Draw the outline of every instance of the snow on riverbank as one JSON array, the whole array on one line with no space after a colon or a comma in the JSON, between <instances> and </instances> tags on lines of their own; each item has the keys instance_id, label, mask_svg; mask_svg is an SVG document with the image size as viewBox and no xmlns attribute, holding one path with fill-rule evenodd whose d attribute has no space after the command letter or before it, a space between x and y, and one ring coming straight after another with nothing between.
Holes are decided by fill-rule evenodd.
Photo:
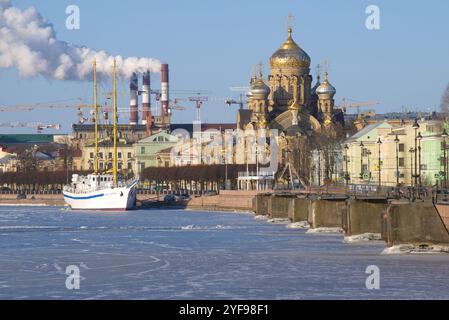
<instances>
[{"instance_id":1,"label":"snow on riverbank","mask_svg":"<svg viewBox=\"0 0 449 320\"><path fill-rule=\"evenodd\" d=\"M308 229L310 228L310 224L306 221L299 221L301 222L292 223L288 225L287 226L288 229Z\"/></svg>"},{"instance_id":2,"label":"snow on riverbank","mask_svg":"<svg viewBox=\"0 0 449 320\"><path fill-rule=\"evenodd\" d=\"M341 234L343 233L343 229L341 228L335 227L337 228L320 228L310 229L305 233L310 234Z\"/></svg>"},{"instance_id":3,"label":"snow on riverbank","mask_svg":"<svg viewBox=\"0 0 449 320\"><path fill-rule=\"evenodd\" d=\"M362 242L375 241L381 241L382 239L381 234L373 233L365 233L363 234L350 236L344 238L344 243L349 243L347 244L354 243Z\"/></svg>"},{"instance_id":4,"label":"snow on riverbank","mask_svg":"<svg viewBox=\"0 0 449 320\"><path fill-rule=\"evenodd\" d=\"M419 246L411 244L400 245L394 246L384 249L381 254L386 255L390 255L413 254L442 254L440 253L449 254L449 246L433 245L424 245Z\"/></svg>"},{"instance_id":5,"label":"snow on riverbank","mask_svg":"<svg viewBox=\"0 0 449 320\"><path fill-rule=\"evenodd\" d=\"M268 223L279 224L286 224L290 223L290 220L289 219L279 218L275 218L271 219L268 219L267 221Z\"/></svg>"}]
</instances>

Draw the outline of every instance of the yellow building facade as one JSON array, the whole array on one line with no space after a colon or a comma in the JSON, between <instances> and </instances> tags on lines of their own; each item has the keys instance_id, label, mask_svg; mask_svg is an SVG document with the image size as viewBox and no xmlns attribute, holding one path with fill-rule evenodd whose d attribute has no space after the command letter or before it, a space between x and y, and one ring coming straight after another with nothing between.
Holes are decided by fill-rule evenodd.
<instances>
[{"instance_id":1,"label":"yellow building facade","mask_svg":"<svg viewBox=\"0 0 449 320\"><path fill-rule=\"evenodd\" d=\"M117 146L117 160L118 172L124 174L136 173L135 149L133 144L128 144L122 141L120 141ZM91 171L94 169L95 147L93 144L82 147L80 156L73 159L73 164L72 166L75 171L79 170L82 171ZM110 143L102 141L99 145L99 171L106 171L112 168L113 158L113 147Z\"/></svg>"},{"instance_id":2,"label":"yellow building facade","mask_svg":"<svg viewBox=\"0 0 449 320\"><path fill-rule=\"evenodd\" d=\"M398 184L402 186L421 185L431 186L439 182L443 168L442 159L442 123L438 121L418 121L418 128L414 121L409 121L400 126L393 127L385 121L369 125L347 140L344 145L343 150L344 159L343 170L348 172L349 184L367 184L387 186L393 187Z\"/></svg>"}]
</instances>

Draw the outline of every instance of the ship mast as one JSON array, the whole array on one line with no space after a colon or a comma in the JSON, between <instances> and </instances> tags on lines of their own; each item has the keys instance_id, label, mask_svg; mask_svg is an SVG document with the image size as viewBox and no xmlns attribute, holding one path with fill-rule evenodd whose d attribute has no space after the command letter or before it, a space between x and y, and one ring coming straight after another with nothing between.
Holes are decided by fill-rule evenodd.
<instances>
[{"instance_id":1,"label":"ship mast","mask_svg":"<svg viewBox=\"0 0 449 320\"><path fill-rule=\"evenodd\" d=\"M117 186L117 94L116 63L116 59L114 59L114 80L113 101L113 126L114 142L113 163L113 176L114 188L118 187Z\"/></svg>"},{"instance_id":2,"label":"ship mast","mask_svg":"<svg viewBox=\"0 0 449 320\"><path fill-rule=\"evenodd\" d=\"M94 105L95 125L95 148L94 169L94 174L98 176L99 166L99 160L98 156L99 156L98 135L98 114L97 93L97 71L96 67L97 67L96 63L96 59L94 59L93 66L93 71L94 71L93 75L94 79Z\"/></svg>"}]
</instances>

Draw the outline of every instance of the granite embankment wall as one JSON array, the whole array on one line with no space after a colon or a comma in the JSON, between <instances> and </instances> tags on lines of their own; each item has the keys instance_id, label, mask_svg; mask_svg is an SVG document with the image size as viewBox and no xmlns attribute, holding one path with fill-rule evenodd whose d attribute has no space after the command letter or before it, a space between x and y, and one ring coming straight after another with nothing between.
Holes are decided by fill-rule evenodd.
<instances>
[{"instance_id":1,"label":"granite embankment wall","mask_svg":"<svg viewBox=\"0 0 449 320\"><path fill-rule=\"evenodd\" d=\"M246 191L221 191L220 195L208 197L197 197L188 202L187 208L191 209L212 210L239 211L253 211L253 200L257 193L258 192ZM4 205L45 206L64 206L65 204L62 194L47 194L27 195L27 199L18 200L16 194L0 194L0 205ZM138 194L137 199L138 202L156 201L163 201L165 195Z\"/></svg>"},{"instance_id":2,"label":"granite embankment wall","mask_svg":"<svg viewBox=\"0 0 449 320\"><path fill-rule=\"evenodd\" d=\"M447 230L448 229L449 231L449 203L442 203L436 205L436 209L438 212Z\"/></svg>"},{"instance_id":3,"label":"granite embankment wall","mask_svg":"<svg viewBox=\"0 0 449 320\"><path fill-rule=\"evenodd\" d=\"M387 242L388 246L393 246L407 244L412 244L418 246L423 246L435 244L449 245L449 235L447 225L447 217L448 205L439 205L435 206L432 202L416 202L412 203L403 201L392 201L389 205L386 215L383 216L382 235L383 239ZM441 216L439 210L443 213Z\"/></svg>"},{"instance_id":4,"label":"granite embankment wall","mask_svg":"<svg viewBox=\"0 0 449 320\"><path fill-rule=\"evenodd\" d=\"M321 197L312 200L310 205L308 221L312 229L323 228L342 228L342 218L344 213L347 209L346 201L347 197L328 197Z\"/></svg>"},{"instance_id":5,"label":"granite embankment wall","mask_svg":"<svg viewBox=\"0 0 449 320\"><path fill-rule=\"evenodd\" d=\"M258 191L220 191L220 194L216 196L201 197L197 197L193 198L188 202L187 207L188 209L197 210L224 211L238 211L253 212L253 201L254 197L258 194Z\"/></svg>"},{"instance_id":6,"label":"granite embankment wall","mask_svg":"<svg viewBox=\"0 0 449 320\"><path fill-rule=\"evenodd\" d=\"M266 215L270 218L288 219L292 222L308 221L312 229L323 228L343 228L346 236L354 236L366 234L382 234L382 238L391 246L403 244L423 245L428 244L449 244L449 203L434 205L430 202L409 202L389 201L385 198L368 197L364 198L348 198L344 196L321 196L290 194L260 194L254 197L254 210L257 215Z\"/></svg>"},{"instance_id":7,"label":"granite embankment wall","mask_svg":"<svg viewBox=\"0 0 449 320\"><path fill-rule=\"evenodd\" d=\"M388 202L386 198L369 198L361 199L347 199L347 209L343 215L343 228L345 232L345 236L353 236L367 233L376 234L381 234L382 224L382 218L388 208Z\"/></svg>"},{"instance_id":8,"label":"granite embankment wall","mask_svg":"<svg viewBox=\"0 0 449 320\"><path fill-rule=\"evenodd\" d=\"M269 213L268 210L269 205L271 205L270 198L271 198L271 194L267 193L263 193L256 195L253 199L253 210L256 215L264 216L268 216Z\"/></svg>"},{"instance_id":9,"label":"granite embankment wall","mask_svg":"<svg viewBox=\"0 0 449 320\"><path fill-rule=\"evenodd\" d=\"M16 194L0 194L0 205L19 205L30 206L34 205L43 206L64 206L64 200L62 194L45 194L27 195L27 199L23 199L19 200ZM31 198L34 197L34 199Z\"/></svg>"},{"instance_id":10,"label":"granite embankment wall","mask_svg":"<svg viewBox=\"0 0 449 320\"><path fill-rule=\"evenodd\" d=\"M289 211L289 218L292 223L306 221L308 220L310 207L311 203L311 198L302 196L298 196L293 199L292 204L292 210Z\"/></svg>"},{"instance_id":11,"label":"granite embankment wall","mask_svg":"<svg viewBox=\"0 0 449 320\"><path fill-rule=\"evenodd\" d=\"M257 195L254 199L253 209L256 215L265 215L272 219L288 219L292 222L296 222L307 221L308 217L310 199L307 197L294 194L276 194L278 195L262 193Z\"/></svg>"}]
</instances>

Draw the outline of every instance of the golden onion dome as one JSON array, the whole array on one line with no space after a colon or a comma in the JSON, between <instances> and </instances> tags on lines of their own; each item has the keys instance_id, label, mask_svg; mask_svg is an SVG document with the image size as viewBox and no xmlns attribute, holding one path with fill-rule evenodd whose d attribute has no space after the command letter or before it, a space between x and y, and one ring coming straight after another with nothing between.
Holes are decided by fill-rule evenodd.
<instances>
[{"instance_id":1,"label":"golden onion dome","mask_svg":"<svg viewBox=\"0 0 449 320\"><path fill-rule=\"evenodd\" d=\"M310 67L311 61L310 57L303 49L299 47L293 39L292 34L292 28L288 28L288 37L286 41L282 45L271 57L270 62L271 67L285 68L306 67Z\"/></svg>"}]
</instances>

